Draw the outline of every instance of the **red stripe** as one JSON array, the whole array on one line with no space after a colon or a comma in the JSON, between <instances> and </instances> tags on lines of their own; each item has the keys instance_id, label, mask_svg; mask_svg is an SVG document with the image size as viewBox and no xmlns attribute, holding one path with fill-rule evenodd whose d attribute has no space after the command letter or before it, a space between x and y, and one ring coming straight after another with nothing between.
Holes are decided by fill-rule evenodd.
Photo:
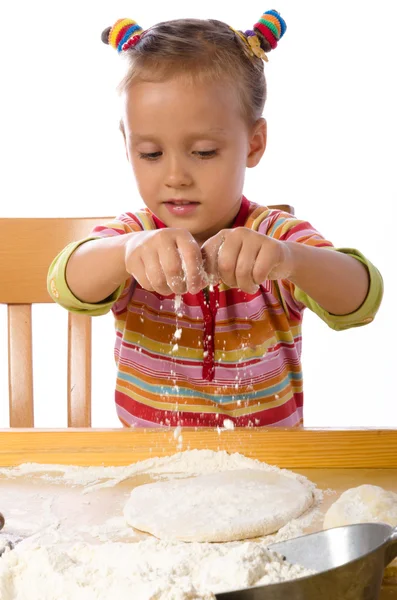
<instances>
[{"instance_id":1,"label":"red stripe","mask_svg":"<svg viewBox=\"0 0 397 600\"><path fill-rule=\"evenodd\" d=\"M242 199L239 212L236 217L232 225L233 229L235 227L239 227L244 226L247 220L249 211L250 205L249 201L243 196Z\"/></svg>"},{"instance_id":2,"label":"red stripe","mask_svg":"<svg viewBox=\"0 0 397 600\"><path fill-rule=\"evenodd\" d=\"M248 415L235 418L226 414L219 414L217 418L215 413L196 413L180 411L169 411L154 408L140 403L120 392L116 391L115 396L116 404L134 416L158 424L162 423L167 424L173 427L180 425L187 427L213 427L222 426L224 419L229 419L238 427L254 426L255 427L268 426L283 420L296 412L297 408L303 406L303 393L295 393L291 400L280 406Z\"/></svg>"},{"instance_id":3,"label":"red stripe","mask_svg":"<svg viewBox=\"0 0 397 600\"><path fill-rule=\"evenodd\" d=\"M122 38L126 32L129 27L131 27L132 24L130 23L126 25L119 31L119 32L116 38L115 45L116 43L116 48L117 48Z\"/></svg>"},{"instance_id":4,"label":"red stripe","mask_svg":"<svg viewBox=\"0 0 397 600\"><path fill-rule=\"evenodd\" d=\"M265 25L261 23L256 23L254 26L254 30L258 29L260 32L265 38L269 43L272 49L275 49L277 46L277 39L269 28Z\"/></svg>"}]
</instances>

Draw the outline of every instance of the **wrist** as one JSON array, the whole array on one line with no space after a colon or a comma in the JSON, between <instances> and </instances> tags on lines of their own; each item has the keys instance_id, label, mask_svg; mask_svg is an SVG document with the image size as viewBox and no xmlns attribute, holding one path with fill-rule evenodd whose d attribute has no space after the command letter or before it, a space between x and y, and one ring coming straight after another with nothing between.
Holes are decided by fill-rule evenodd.
<instances>
[{"instance_id":1,"label":"wrist","mask_svg":"<svg viewBox=\"0 0 397 600\"><path fill-rule=\"evenodd\" d=\"M282 279L287 279L292 281L296 275L297 267L297 246L299 245L294 242L281 241L282 247L282 256L281 263Z\"/></svg>"}]
</instances>

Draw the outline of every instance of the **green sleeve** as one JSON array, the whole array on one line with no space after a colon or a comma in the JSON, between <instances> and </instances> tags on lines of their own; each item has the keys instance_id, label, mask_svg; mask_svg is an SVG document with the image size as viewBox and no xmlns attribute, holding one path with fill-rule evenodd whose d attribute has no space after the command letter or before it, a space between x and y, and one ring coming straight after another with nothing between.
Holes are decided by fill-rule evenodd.
<instances>
[{"instance_id":1,"label":"green sleeve","mask_svg":"<svg viewBox=\"0 0 397 600\"><path fill-rule=\"evenodd\" d=\"M66 279L66 267L69 259L73 252L82 244L91 240L100 239L94 236L72 243L65 247L53 261L50 266L47 278L47 289L52 299L70 312L85 314L91 316L100 316L109 312L113 305L120 297L126 285L127 284L123 284L113 292L111 296L98 303L92 304L80 301L71 291L68 286Z\"/></svg>"},{"instance_id":2,"label":"green sleeve","mask_svg":"<svg viewBox=\"0 0 397 600\"><path fill-rule=\"evenodd\" d=\"M295 286L294 295L295 299L320 317L328 326L336 331L342 331L353 327L362 326L372 322L379 308L383 295L383 281L381 275L374 265L359 252L354 249L345 249L332 249L350 255L365 265L369 273L370 283L367 296L363 303L355 312L345 315L333 315L329 313L303 291L299 288Z\"/></svg>"}]
</instances>

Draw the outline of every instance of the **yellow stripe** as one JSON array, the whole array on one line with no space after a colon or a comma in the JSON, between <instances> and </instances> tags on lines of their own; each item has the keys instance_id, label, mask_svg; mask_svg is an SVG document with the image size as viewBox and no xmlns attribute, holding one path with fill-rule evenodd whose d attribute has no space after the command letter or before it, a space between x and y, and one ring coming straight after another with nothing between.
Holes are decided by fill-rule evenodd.
<instances>
[{"instance_id":1,"label":"yellow stripe","mask_svg":"<svg viewBox=\"0 0 397 600\"><path fill-rule=\"evenodd\" d=\"M124 328L125 322L120 320L120 327L117 327L118 320L116 324L117 329L122 335L124 331L124 338L128 343L135 344L150 351L158 354L160 359L163 356L174 356L180 359L184 359L203 360L203 348L196 349L178 345L178 349L175 353L171 352L174 342L162 342L149 338L144 335ZM280 342L293 342L293 338L300 334L300 327L299 325L286 332L280 331L277 332L277 337L273 336L263 343L258 345L253 348L247 347L234 350L215 350L215 361L219 362L233 362L237 363L242 356L242 351L244 352L243 359L261 358L267 352L269 348L276 345Z\"/></svg>"},{"instance_id":2,"label":"yellow stripe","mask_svg":"<svg viewBox=\"0 0 397 600\"><path fill-rule=\"evenodd\" d=\"M144 230L152 230L156 229L156 226L151 216L145 211L139 211L135 213L137 217L141 220L143 224Z\"/></svg>"},{"instance_id":3,"label":"yellow stripe","mask_svg":"<svg viewBox=\"0 0 397 600\"><path fill-rule=\"evenodd\" d=\"M164 356L173 356L172 349L174 342L163 343L149 338L143 335L129 330L125 330L124 334L124 338L128 343L133 343L158 354L160 359L162 355ZM202 360L203 356L203 349L198 349L188 348L184 346L179 346L178 350L175 354L176 357L183 359L184 357L198 360ZM119 329L120 333L123 333L124 328Z\"/></svg>"}]
</instances>

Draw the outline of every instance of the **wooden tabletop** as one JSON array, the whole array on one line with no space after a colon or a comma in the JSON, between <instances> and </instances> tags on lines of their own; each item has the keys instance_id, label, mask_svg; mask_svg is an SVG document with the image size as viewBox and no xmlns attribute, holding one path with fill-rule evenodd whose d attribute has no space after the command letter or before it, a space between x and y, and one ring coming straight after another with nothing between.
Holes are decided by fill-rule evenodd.
<instances>
[{"instance_id":1,"label":"wooden tabletop","mask_svg":"<svg viewBox=\"0 0 397 600\"><path fill-rule=\"evenodd\" d=\"M347 489L366 483L377 485L397 493L397 430L330 430L274 429L259 429L226 431L182 429L183 447L179 448L171 430L0 430L0 466L13 466L27 462L37 462L45 464L102 465L126 465L142 460L159 456L169 456L180 450L199 448L237 452L249 457L292 470L306 476L320 488L326 491L320 517L311 526L310 531L321 530L323 516L328 507ZM397 566L395 562L386 570L384 585L381 596L382 600L397 600ZM102 493L100 504L102 510L108 505L110 515L115 507L115 489ZM68 501L69 510L74 505L74 517L78 520L80 512L78 505ZM127 481L119 486L124 496L131 483ZM21 494L23 492L23 482L19 482ZM0 477L0 496L2 482Z\"/></svg>"},{"instance_id":2,"label":"wooden tabletop","mask_svg":"<svg viewBox=\"0 0 397 600\"><path fill-rule=\"evenodd\" d=\"M352 430L325 429L245 428L230 430L199 429L187 428L182 430L181 450L197 449L225 450L230 453L238 452L248 457L286 468L397 468L397 430L356 429ZM25 461L54 464L97 465L126 465L150 458L172 455L179 450L179 445L173 434L175 429L81 429L42 430L38 429L18 429L0 430L0 466L18 465Z\"/></svg>"}]
</instances>

